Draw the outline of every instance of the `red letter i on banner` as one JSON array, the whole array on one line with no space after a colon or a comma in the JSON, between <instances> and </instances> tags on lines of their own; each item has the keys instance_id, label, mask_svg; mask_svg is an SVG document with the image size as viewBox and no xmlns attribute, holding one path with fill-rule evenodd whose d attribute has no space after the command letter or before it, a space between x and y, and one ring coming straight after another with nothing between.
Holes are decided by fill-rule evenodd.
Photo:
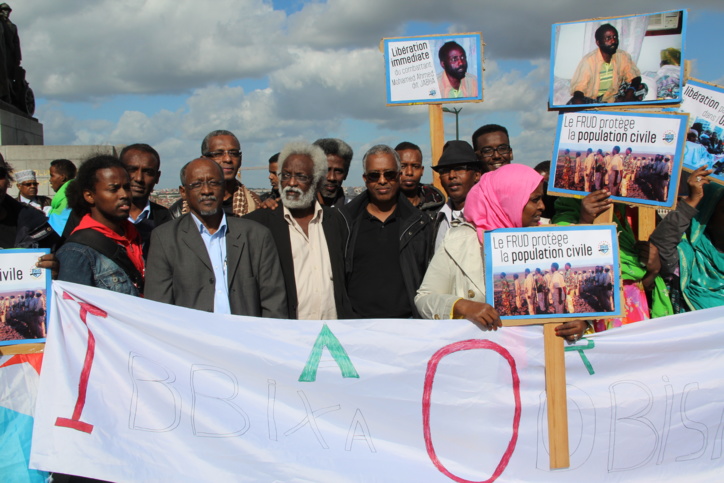
<instances>
[{"instance_id":1,"label":"red letter i on banner","mask_svg":"<svg viewBox=\"0 0 724 483\"><path fill-rule=\"evenodd\" d=\"M79 381L78 397L71 419L61 417L57 417L55 425L61 427L65 427L88 433L92 433L93 425L80 421L80 419L85 403L88 383L94 356L95 344L95 339L89 327L88 330L88 340L86 354ZM80 306L80 318L87 328L87 313L103 318L107 317L107 313L101 309L84 302L78 302ZM67 292L63 292L63 299L70 300L75 300Z\"/></svg>"}]
</instances>

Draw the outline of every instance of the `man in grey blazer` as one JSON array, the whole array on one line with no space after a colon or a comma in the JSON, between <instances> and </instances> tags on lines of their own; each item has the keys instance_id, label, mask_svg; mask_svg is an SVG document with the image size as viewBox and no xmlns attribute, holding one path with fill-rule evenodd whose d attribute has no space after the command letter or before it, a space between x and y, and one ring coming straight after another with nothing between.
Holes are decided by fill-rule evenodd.
<instances>
[{"instance_id":1,"label":"man in grey blazer","mask_svg":"<svg viewBox=\"0 0 724 483\"><path fill-rule=\"evenodd\" d=\"M212 160L200 158L187 163L181 170L180 194L189 206L189 213L156 228L152 233L151 244L146 271L146 288L145 295L148 299L209 312L278 318L288 318L284 279L273 239L268 229L253 221L225 216L222 206L224 191L224 175L219 165Z\"/></svg>"}]
</instances>

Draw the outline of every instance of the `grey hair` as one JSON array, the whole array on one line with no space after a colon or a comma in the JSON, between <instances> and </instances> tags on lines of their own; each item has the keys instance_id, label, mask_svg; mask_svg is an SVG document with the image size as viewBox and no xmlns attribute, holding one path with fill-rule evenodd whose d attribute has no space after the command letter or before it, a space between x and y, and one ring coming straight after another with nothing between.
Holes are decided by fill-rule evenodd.
<instances>
[{"instance_id":1,"label":"grey hair","mask_svg":"<svg viewBox=\"0 0 724 483\"><path fill-rule=\"evenodd\" d=\"M201 155L204 156L208 152L209 144L210 139L217 136L229 136L233 137L236 142L240 145L239 141L235 134L227 130L214 130L205 136L202 142L201 147Z\"/></svg>"},{"instance_id":2,"label":"grey hair","mask_svg":"<svg viewBox=\"0 0 724 483\"><path fill-rule=\"evenodd\" d=\"M281 178L282 169L287 159L293 155L299 155L308 156L313 162L313 181L312 185L316 187L326 175L328 170L328 163L327 158L323 150L320 146L313 144L309 144L302 141L294 141L285 145L279 155L277 174Z\"/></svg>"},{"instance_id":3,"label":"grey hair","mask_svg":"<svg viewBox=\"0 0 724 483\"><path fill-rule=\"evenodd\" d=\"M366 173L366 161L369 156L381 154L386 154L391 155L395 160L397 172L401 170L401 159L398 153L388 145L379 144L371 147L364 155L362 165L363 163L363 169Z\"/></svg>"}]
</instances>

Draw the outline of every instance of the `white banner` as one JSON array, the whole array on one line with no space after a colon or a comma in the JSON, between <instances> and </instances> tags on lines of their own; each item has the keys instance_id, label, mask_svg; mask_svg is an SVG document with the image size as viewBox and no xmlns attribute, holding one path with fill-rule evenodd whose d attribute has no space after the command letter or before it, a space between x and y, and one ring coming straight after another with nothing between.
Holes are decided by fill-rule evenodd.
<instances>
[{"instance_id":1,"label":"white banner","mask_svg":"<svg viewBox=\"0 0 724 483\"><path fill-rule=\"evenodd\" d=\"M724 338L722 330L723 308L629 325L568 347L566 354L571 468L552 472L549 466L541 327L512 327L485 334L466 321L391 320L291 321L212 315L67 283L54 283L53 307L35 415L31 467L116 481L388 481L392 482L501 481L713 481L722 475Z\"/></svg>"}]
</instances>

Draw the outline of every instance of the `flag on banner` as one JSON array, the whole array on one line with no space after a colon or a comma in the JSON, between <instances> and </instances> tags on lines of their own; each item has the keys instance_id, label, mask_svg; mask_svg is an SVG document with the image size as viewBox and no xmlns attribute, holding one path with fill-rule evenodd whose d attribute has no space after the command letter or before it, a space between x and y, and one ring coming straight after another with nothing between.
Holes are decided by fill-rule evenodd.
<instances>
[{"instance_id":1,"label":"flag on banner","mask_svg":"<svg viewBox=\"0 0 724 483\"><path fill-rule=\"evenodd\" d=\"M294 321L213 315L67 283L54 283L53 306L37 405L31 457L32 468L116 481L392 481L396 482L495 481L602 481L711 480L721 475L724 345L721 328L724 308L633 324L566 347L571 468L552 472L549 465L541 327L508 327L485 334L466 321L386 320Z\"/></svg>"},{"instance_id":2,"label":"flag on banner","mask_svg":"<svg viewBox=\"0 0 724 483\"><path fill-rule=\"evenodd\" d=\"M0 456L0 481L18 483L45 482L48 476L45 472L29 469L30 451L33 421L34 407L36 398L42 353L0 356Z\"/></svg>"}]
</instances>

